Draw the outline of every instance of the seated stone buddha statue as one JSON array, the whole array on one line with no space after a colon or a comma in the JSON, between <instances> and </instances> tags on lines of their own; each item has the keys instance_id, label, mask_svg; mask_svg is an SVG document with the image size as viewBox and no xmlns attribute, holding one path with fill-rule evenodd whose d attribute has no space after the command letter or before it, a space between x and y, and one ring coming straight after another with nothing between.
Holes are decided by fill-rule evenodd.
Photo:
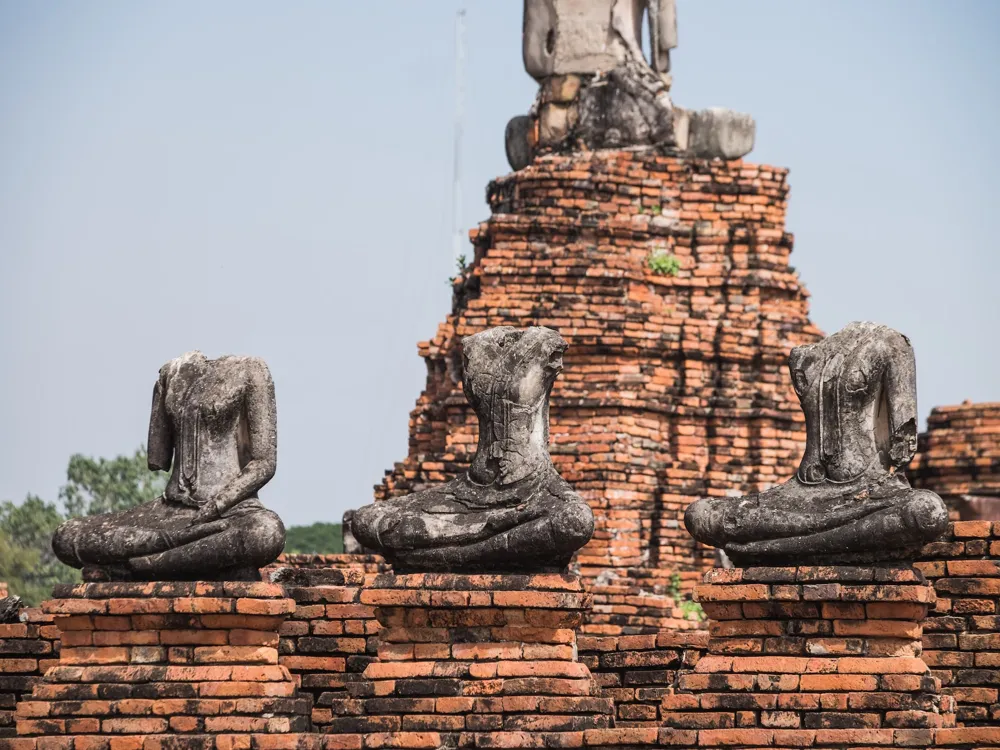
<instances>
[{"instance_id":1,"label":"seated stone buddha statue","mask_svg":"<svg viewBox=\"0 0 1000 750\"><path fill-rule=\"evenodd\" d=\"M377 502L355 511L352 531L363 546L383 555L397 572L536 572L565 570L574 552L590 540L595 525L591 509L556 472L548 453L548 402L553 383L561 368L566 342L551 329L499 327L463 339L464 391L480 422L477 451L468 471L450 482L403 497Z\"/></svg>"},{"instance_id":2,"label":"seated stone buddha statue","mask_svg":"<svg viewBox=\"0 0 1000 750\"><path fill-rule=\"evenodd\" d=\"M285 534L281 518L261 505L257 493L273 476L276 466L276 416L274 387L267 365L259 358L226 356L212 361L199 352L188 353L163 365L154 388L148 443L148 463L151 470L173 470L162 497L127 510L68 520L54 532L53 550L64 563L84 570L85 580L259 580L259 568L273 562L283 549Z\"/></svg>"},{"instance_id":3,"label":"seated stone buddha statue","mask_svg":"<svg viewBox=\"0 0 1000 750\"><path fill-rule=\"evenodd\" d=\"M788 359L792 380L805 415L807 436L805 452L797 473L782 485L741 497L703 498L690 505L684 519L689 532L699 541L723 549L735 564L804 564L808 562L872 562L910 558L924 543L934 540L946 530L948 515L944 501L931 491L912 489L902 471L915 454L917 434L915 355L907 338L887 326L857 321L819 343L795 348Z\"/></svg>"}]
</instances>

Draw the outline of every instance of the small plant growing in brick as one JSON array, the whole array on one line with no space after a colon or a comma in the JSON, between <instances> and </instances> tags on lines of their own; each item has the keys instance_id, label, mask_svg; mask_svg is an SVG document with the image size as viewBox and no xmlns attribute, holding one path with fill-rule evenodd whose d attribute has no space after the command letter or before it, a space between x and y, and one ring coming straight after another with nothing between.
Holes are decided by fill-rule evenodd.
<instances>
[{"instance_id":1,"label":"small plant growing in brick","mask_svg":"<svg viewBox=\"0 0 1000 750\"><path fill-rule=\"evenodd\" d=\"M683 619L700 621L705 619L705 614L703 609L699 603L690 599L686 599L680 603L680 609L684 618Z\"/></svg>"},{"instance_id":2,"label":"small plant growing in brick","mask_svg":"<svg viewBox=\"0 0 1000 750\"><path fill-rule=\"evenodd\" d=\"M458 278L465 275L469 267L467 263L466 255L462 254L456 258L456 269L458 273L454 276L448 278L448 285L453 285Z\"/></svg>"},{"instance_id":3,"label":"small plant growing in brick","mask_svg":"<svg viewBox=\"0 0 1000 750\"><path fill-rule=\"evenodd\" d=\"M647 260L647 265L653 273L660 275L677 276L680 268L680 264L678 258L663 249L658 249L651 252Z\"/></svg>"},{"instance_id":4,"label":"small plant growing in brick","mask_svg":"<svg viewBox=\"0 0 1000 750\"><path fill-rule=\"evenodd\" d=\"M689 598L685 597L681 589L681 578L679 574L675 572L671 576L667 592L677 603L684 619L702 621L705 617L704 611L699 603Z\"/></svg>"},{"instance_id":5,"label":"small plant growing in brick","mask_svg":"<svg viewBox=\"0 0 1000 750\"><path fill-rule=\"evenodd\" d=\"M668 588L668 594L674 599L678 601L682 598L681 585L681 577L678 572L671 573L670 582Z\"/></svg>"}]
</instances>

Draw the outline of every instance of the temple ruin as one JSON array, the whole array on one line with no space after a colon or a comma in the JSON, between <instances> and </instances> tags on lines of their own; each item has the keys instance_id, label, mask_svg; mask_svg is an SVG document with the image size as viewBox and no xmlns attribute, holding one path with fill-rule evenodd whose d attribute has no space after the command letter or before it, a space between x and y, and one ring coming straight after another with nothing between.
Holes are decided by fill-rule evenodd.
<instances>
[{"instance_id":1,"label":"temple ruin","mask_svg":"<svg viewBox=\"0 0 1000 750\"><path fill-rule=\"evenodd\" d=\"M1000 749L1000 523L982 518L999 494L1000 404L936 408L918 440L915 356L904 335L877 323L855 323L826 339L809 320L808 294L789 262L794 238L786 229L787 169L743 162L756 133L752 117L726 110L685 111L670 100L670 53L678 45L674 0L525 0L525 69L540 83L536 101L505 128L505 144L514 172L488 185L491 218L471 232L473 254L453 283L453 310L419 352L427 364L427 384L410 418L409 453L345 519L345 554L276 556L284 526L257 496L276 470L277 399L265 364L255 357L208 360L195 352L168 363L157 382L150 425L150 466L174 472L163 497L127 511L70 522L56 533L56 552L84 570L85 583L59 585L40 607L24 608L16 597L0 598L0 747L4 750L663 750L918 748Z\"/></svg>"}]
</instances>

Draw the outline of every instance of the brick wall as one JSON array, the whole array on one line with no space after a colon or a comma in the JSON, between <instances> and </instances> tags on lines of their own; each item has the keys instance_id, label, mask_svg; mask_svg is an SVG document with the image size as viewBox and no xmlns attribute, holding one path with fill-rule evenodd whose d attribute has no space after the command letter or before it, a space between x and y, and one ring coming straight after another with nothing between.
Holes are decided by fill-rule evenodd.
<instances>
[{"instance_id":1,"label":"brick wall","mask_svg":"<svg viewBox=\"0 0 1000 750\"><path fill-rule=\"evenodd\" d=\"M684 672L693 669L708 646L708 633L678 633L665 632L658 634L622 636L578 636L580 662L588 666L602 692L602 696L613 700L615 707L615 725L619 727L657 727L660 722L660 705L663 698L678 687L678 678Z\"/></svg>"},{"instance_id":2,"label":"brick wall","mask_svg":"<svg viewBox=\"0 0 1000 750\"><path fill-rule=\"evenodd\" d=\"M360 703L349 696L348 689L361 680L363 671L375 658L380 627L374 615L374 608L360 602L360 595L366 582L370 583L372 577L357 569L345 569L338 578L328 576L324 585L286 585L287 594L296 601L296 608L289 620L282 624L279 663L289 669L304 695L312 697L312 723L317 732L358 732L357 717L360 712Z\"/></svg>"},{"instance_id":3,"label":"brick wall","mask_svg":"<svg viewBox=\"0 0 1000 750\"><path fill-rule=\"evenodd\" d=\"M121 582L55 586L54 599L43 603L43 611L53 615L62 635L59 659L16 707L17 735L39 737L38 748L100 748L113 735L121 747L198 746L199 738L218 734L289 733L309 730L308 701L299 697L288 669L278 664L279 626L295 606L279 585L243 582L178 582L132 583Z\"/></svg>"},{"instance_id":4,"label":"brick wall","mask_svg":"<svg viewBox=\"0 0 1000 750\"><path fill-rule=\"evenodd\" d=\"M21 609L20 623L0 624L0 737L15 735L14 711L17 703L29 695L46 670L57 662L60 644L58 629L52 624L54 616L43 613L39 608Z\"/></svg>"},{"instance_id":5,"label":"brick wall","mask_svg":"<svg viewBox=\"0 0 1000 750\"><path fill-rule=\"evenodd\" d=\"M953 510L953 516L968 519L1000 520L1000 403L966 403L956 406L935 407L928 418L928 430L919 436L918 453L907 472L915 486L931 490L942 496Z\"/></svg>"},{"instance_id":6,"label":"brick wall","mask_svg":"<svg viewBox=\"0 0 1000 750\"><path fill-rule=\"evenodd\" d=\"M971 726L1000 725L1000 576L1000 523L978 522L955 522L944 539L925 546L917 566L933 584L938 596L934 609L924 623L923 658L942 682L945 692L954 696L958 702L957 718L960 723Z\"/></svg>"},{"instance_id":7,"label":"brick wall","mask_svg":"<svg viewBox=\"0 0 1000 750\"><path fill-rule=\"evenodd\" d=\"M386 571L387 566L382 557L378 555L364 554L342 554L283 554L273 563L261 571L265 580L269 579L270 574L282 568L306 569L355 569L372 574Z\"/></svg>"}]
</instances>

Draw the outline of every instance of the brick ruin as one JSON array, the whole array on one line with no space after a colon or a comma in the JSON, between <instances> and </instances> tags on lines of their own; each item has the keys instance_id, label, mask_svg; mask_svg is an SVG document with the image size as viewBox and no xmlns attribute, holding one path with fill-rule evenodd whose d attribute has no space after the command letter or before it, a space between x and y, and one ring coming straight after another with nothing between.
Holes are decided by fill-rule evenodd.
<instances>
[{"instance_id":1,"label":"brick ruin","mask_svg":"<svg viewBox=\"0 0 1000 750\"><path fill-rule=\"evenodd\" d=\"M598 529L567 575L396 574L375 554L287 555L261 572L269 583L113 583L60 586L41 608L22 610L18 623L0 624L0 749L19 750L413 750L516 748L937 748L1000 749L1000 521L960 520L908 565L715 568L715 551L697 545L682 527L685 508L698 497L739 495L773 486L795 471L804 445L803 417L785 365L789 350L822 336L809 319L808 294L789 262L794 238L786 230L787 170L735 160L695 158L693 150L622 149L531 155L531 164L488 185L491 218L471 232L472 257L453 281L453 311L419 350L427 365L427 385L409 419L409 455L387 473L375 496L383 500L446 481L466 468L477 444L477 421L462 392L461 338L493 326L548 326L570 343L551 401L551 454L559 472L593 507ZM1000 403L934 409L912 468L914 483L945 496L956 519L989 514L1000 493ZM553 76L542 86L543 109L526 119L541 133L566 102L544 100L572 77ZM696 587L707 621L684 598Z\"/></svg>"},{"instance_id":2,"label":"brick ruin","mask_svg":"<svg viewBox=\"0 0 1000 750\"><path fill-rule=\"evenodd\" d=\"M948 502L953 518L967 520L1000 520L1000 403L972 403L967 401L957 406L935 407L928 416L928 430L920 435L918 453L908 472L914 485L934 491Z\"/></svg>"},{"instance_id":3,"label":"brick ruin","mask_svg":"<svg viewBox=\"0 0 1000 750\"><path fill-rule=\"evenodd\" d=\"M186 750L373 750L387 748L631 748L948 747L963 750L1000 746L1000 627L1000 524L956 521L944 539L926 546L915 568L827 567L716 569L697 592L710 618L709 632L638 635L589 635L582 621L594 598L579 576L394 575L347 568L325 569L321 584L298 579L276 584L93 584L61 587L41 611L26 610L20 624L0 626L3 675L0 704L17 708L0 728L0 746L13 750L182 748Z\"/></svg>"},{"instance_id":4,"label":"brick ruin","mask_svg":"<svg viewBox=\"0 0 1000 750\"><path fill-rule=\"evenodd\" d=\"M711 550L697 548L682 527L682 512L696 496L740 493L773 484L795 470L803 444L802 416L783 365L789 349L820 337L808 318L807 293L788 264L793 238L785 232L786 172L777 168L632 152L540 157L534 165L489 186L493 217L472 233L475 257L454 283L454 312L420 351L428 366L428 385L411 417L410 454L376 491L382 499L449 478L464 468L476 445L475 419L461 392L460 338L493 325L547 325L571 342L552 401L552 454L559 471L594 507L599 532L577 559L578 576L395 575L374 555L288 555L262 572L280 584L96 584L60 588L42 609L22 610L20 623L0 625L0 747L16 750L362 750L464 748L715 748L1000 747L1000 522L956 521L944 539L926 546L914 568L839 567L716 569L699 589L708 623L679 601L714 561ZM914 467L914 482L954 501L997 495L998 404L934 409Z\"/></svg>"},{"instance_id":5,"label":"brick ruin","mask_svg":"<svg viewBox=\"0 0 1000 750\"><path fill-rule=\"evenodd\" d=\"M550 326L569 342L564 374L556 383L551 402L551 452L559 472L593 506L598 532L577 559L581 573L597 585L594 613L588 618L595 632L642 633L686 625L671 609L671 577L678 574L687 588L713 560L713 551L697 548L682 526L683 511L697 497L762 489L788 476L799 460L803 443L802 417L784 364L788 350L821 336L808 317L808 294L789 262L793 239L784 227L788 196L787 170L747 163L699 160L636 151L539 156L531 166L490 183L487 193L493 216L471 233L475 256L454 283L453 309L432 340L418 346L428 370L427 384L410 418L409 454L376 489L377 498L397 496L452 477L467 466L476 444L476 419L461 390L461 338L492 326Z\"/></svg>"}]
</instances>

